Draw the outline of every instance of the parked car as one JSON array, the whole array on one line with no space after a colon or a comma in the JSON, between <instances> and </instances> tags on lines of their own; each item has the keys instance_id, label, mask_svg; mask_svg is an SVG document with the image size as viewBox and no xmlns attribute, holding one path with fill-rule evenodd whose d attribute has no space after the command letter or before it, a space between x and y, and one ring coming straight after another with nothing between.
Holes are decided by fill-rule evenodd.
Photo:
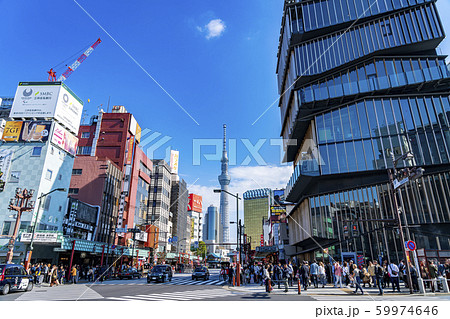
<instances>
[{"instance_id":1,"label":"parked car","mask_svg":"<svg viewBox=\"0 0 450 319\"><path fill-rule=\"evenodd\" d=\"M121 280L125 278L130 279L136 278L140 279L142 276L136 268L128 268L123 270L118 274L118 278Z\"/></svg>"},{"instance_id":2,"label":"parked car","mask_svg":"<svg viewBox=\"0 0 450 319\"><path fill-rule=\"evenodd\" d=\"M151 281L160 282L171 281L173 276L172 268L168 265L155 265L147 275L147 282L150 283Z\"/></svg>"},{"instance_id":3,"label":"parked car","mask_svg":"<svg viewBox=\"0 0 450 319\"><path fill-rule=\"evenodd\" d=\"M4 295L8 294L11 291L18 290L31 291L33 288L33 277L30 275L28 275L25 269L22 265L14 264L0 264L0 284L1 294Z\"/></svg>"},{"instance_id":4,"label":"parked car","mask_svg":"<svg viewBox=\"0 0 450 319\"><path fill-rule=\"evenodd\" d=\"M209 280L210 276L210 274L207 268L205 267L199 267L195 268L193 273L192 274L192 280L199 280L197 279Z\"/></svg>"}]
</instances>

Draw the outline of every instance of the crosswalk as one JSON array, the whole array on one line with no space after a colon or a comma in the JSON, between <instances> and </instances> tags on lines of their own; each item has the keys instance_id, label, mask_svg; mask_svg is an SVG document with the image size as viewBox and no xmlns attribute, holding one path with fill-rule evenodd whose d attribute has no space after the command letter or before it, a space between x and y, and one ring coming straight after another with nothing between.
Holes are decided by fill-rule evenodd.
<instances>
[{"instance_id":1,"label":"crosswalk","mask_svg":"<svg viewBox=\"0 0 450 319\"><path fill-rule=\"evenodd\" d=\"M217 288L215 289L207 289L188 291L165 293L150 294L134 295L129 295L117 297L106 297L105 300L116 301L181 301L202 300L212 298L216 298L233 296L239 293L229 291L221 288Z\"/></svg>"},{"instance_id":2,"label":"crosswalk","mask_svg":"<svg viewBox=\"0 0 450 319\"><path fill-rule=\"evenodd\" d=\"M112 281L100 283L96 283L95 285L130 285L128 286L135 285L192 285L223 286L228 282L221 280L214 280L212 279L204 281L202 280L196 281L189 278L178 277L173 277L171 281L167 281L163 283L159 282L154 282L148 283L143 280L129 282L117 281Z\"/></svg>"}]
</instances>

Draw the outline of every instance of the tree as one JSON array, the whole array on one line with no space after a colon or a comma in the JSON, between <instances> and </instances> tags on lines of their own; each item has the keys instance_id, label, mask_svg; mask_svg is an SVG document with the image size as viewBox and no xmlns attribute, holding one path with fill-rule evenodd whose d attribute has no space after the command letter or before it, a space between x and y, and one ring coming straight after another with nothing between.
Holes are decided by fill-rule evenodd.
<instances>
[{"instance_id":1,"label":"tree","mask_svg":"<svg viewBox=\"0 0 450 319\"><path fill-rule=\"evenodd\" d=\"M206 246L205 242L201 241L199 241L198 248L194 248L190 250L195 253L196 256L200 256L201 257L206 258Z\"/></svg>"}]
</instances>

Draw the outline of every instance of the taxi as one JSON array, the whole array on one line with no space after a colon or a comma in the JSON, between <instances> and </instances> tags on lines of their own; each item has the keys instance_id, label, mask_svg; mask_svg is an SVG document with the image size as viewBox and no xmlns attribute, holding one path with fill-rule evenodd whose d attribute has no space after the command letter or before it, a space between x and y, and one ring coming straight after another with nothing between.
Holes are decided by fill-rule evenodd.
<instances>
[{"instance_id":1,"label":"taxi","mask_svg":"<svg viewBox=\"0 0 450 319\"><path fill-rule=\"evenodd\" d=\"M31 291L33 288L33 277L30 275L28 275L25 269L22 265L14 264L0 264L0 294L5 295L12 291L22 290L25 291Z\"/></svg>"}]
</instances>

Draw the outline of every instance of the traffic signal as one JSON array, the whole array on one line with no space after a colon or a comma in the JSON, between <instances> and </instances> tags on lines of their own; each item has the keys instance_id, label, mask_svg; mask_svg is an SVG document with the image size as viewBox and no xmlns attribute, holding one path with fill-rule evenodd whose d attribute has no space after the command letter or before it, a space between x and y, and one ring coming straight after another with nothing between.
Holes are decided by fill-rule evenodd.
<instances>
[{"instance_id":1,"label":"traffic signal","mask_svg":"<svg viewBox=\"0 0 450 319\"><path fill-rule=\"evenodd\" d=\"M358 232L358 228L357 225L352 225L352 232L353 236L356 236Z\"/></svg>"},{"instance_id":2,"label":"traffic signal","mask_svg":"<svg viewBox=\"0 0 450 319\"><path fill-rule=\"evenodd\" d=\"M396 177L398 181L403 180L401 179L407 178L410 174L409 168L405 168L403 169L402 169L397 172L397 176Z\"/></svg>"},{"instance_id":3,"label":"traffic signal","mask_svg":"<svg viewBox=\"0 0 450 319\"><path fill-rule=\"evenodd\" d=\"M344 236L348 236L348 226L346 225L344 225L343 234Z\"/></svg>"}]
</instances>

